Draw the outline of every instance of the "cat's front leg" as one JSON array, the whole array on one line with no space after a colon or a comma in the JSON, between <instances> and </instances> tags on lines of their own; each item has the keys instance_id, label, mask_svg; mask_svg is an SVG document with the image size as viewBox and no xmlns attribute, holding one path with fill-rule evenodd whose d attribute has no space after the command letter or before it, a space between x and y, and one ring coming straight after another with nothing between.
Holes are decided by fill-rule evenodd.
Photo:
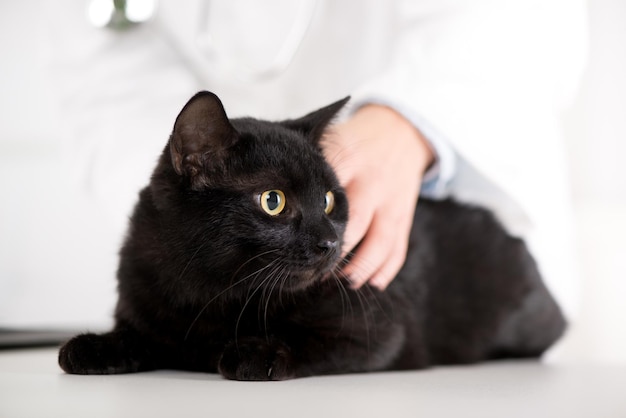
<instances>
[{"instance_id":1,"label":"cat's front leg","mask_svg":"<svg viewBox=\"0 0 626 418\"><path fill-rule=\"evenodd\" d=\"M130 373L154 369L155 365L145 342L135 331L118 330L103 334L97 334L89 333L76 336L62 346L59 353L59 365L64 371L70 374L113 374Z\"/></svg>"},{"instance_id":2,"label":"cat's front leg","mask_svg":"<svg viewBox=\"0 0 626 418\"><path fill-rule=\"evenodd\" d=\"M292 354L288 346L279 340L271 338L246 337L230 343L226 346L219 361L218 368L219 372L225 377L232 380L260 381L277 380L287 380L295 377Z\"/></svg>"}]
</instances>

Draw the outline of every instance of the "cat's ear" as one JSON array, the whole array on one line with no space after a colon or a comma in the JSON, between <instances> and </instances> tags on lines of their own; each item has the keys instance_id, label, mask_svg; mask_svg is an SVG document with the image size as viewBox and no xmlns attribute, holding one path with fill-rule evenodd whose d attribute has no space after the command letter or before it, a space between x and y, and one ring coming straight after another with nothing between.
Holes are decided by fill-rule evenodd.
<instances>
[{"instance_id":1,"label":"cat's ear","mask_svg":"<svg viewBox=\"0 0 626 418\"><path fill-rule=\"evenodd\" d=\"M195 184L197 176L202 176L206 169L215 164L220 164L224 157L227 149L234 144L238 136L236 131L229 121L220 99L214 93L203 91L193 96L182 109L176 120L170 140L170 152L173 167L177 174L189 176Z\"/></svg>"},{"instance_id":2,"label":"cat's ear","mask_svg":"<svg viewBox=\"0 0 626 418\"><path fill-rule=\"evenodd\" d=\"M315 144L318 144L324 132L333 119L337 114L345 105L350 100L350 96L349 96L327 106L312 112L298 119L288 120L282 122L283 125L293 130L295 130L303 134Z\"/></svg>"}]
</instances>

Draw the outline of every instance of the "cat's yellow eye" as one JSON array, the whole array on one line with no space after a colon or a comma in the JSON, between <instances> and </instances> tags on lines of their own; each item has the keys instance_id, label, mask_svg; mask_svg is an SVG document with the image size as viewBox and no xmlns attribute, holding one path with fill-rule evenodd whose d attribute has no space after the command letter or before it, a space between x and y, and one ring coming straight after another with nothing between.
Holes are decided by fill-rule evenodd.
<instances>
[{"instance_id":1,"label":"cat's yellow eye","mask_svg":"<svg viewBox=\"0 0 626 418\"><path fill-rule=\"evenodd\" d=\"M328 191L325 196L325 208L324 210L326 214L330 214L334 208L335 203L334 194L330 191Z\"/></svg>"},{"instance_id":2,"label":"cat's yellow eye","mask_svg":"<svg viewBox=\"0 0 626 418\"><path fill-rule=\"evenodd\" d=\"M277 216L284 210L286 201L284 193L280 190L269 190L262 193L260 197L260 204L262 209L268 214L272 216Z\"/></svg>"}]
</instances>

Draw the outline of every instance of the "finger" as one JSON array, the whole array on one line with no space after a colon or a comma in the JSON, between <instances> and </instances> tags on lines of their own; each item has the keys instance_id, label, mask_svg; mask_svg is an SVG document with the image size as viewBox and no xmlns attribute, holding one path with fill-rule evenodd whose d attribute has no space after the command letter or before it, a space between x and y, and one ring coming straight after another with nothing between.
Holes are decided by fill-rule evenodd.
<instances>
[{"instance_id":1,"label":"finger","mask_svg":"<svg viewBox=\"0 0 626 418\"><path fill-rule=\"evenodd\" d=\"M368 283L379 290L384 291L387 287L395 278L404 264L406 258L408 247L408 240L398 239L395 246L379 270L373 274L373 276L369 279Z\"/></svg>"},{"instance_id":2,"label":"finger","mask_svg":"<svg viewBox=\"0 0 626 418\"><path fill-rule=\"evenodd\" d=\"M388 225L388 228L393 228L394 232L394 239L387 258L376 272L372 274L368 282L371 285L381 290L385 290L388 285L394 280L406 260L414 215L414 205L412 209L406 211L397 217L397 221L392 225Z\"/></svg>"},{"instance_id":3,"label":"finger","mask_svg":"<svg viewBox=\"0 0 626 418\"><path fill-rule=\"evenodd\" d=\"M365 236L374 216L374 209L369 202L371 198L360 190L360 185L353 183L345 187L347 198L350 204L348 222L344 233L343 254L344 256L353 249Z\"/></svg>"},{"instance_id":4,"label":"finger","mask_svg":"<svg viewBox=\"0 0 626 418\"><path fill-rule=\"evenodd\" d=\"M368 231L351 261L343 270L344 274L349 278L353 287L358 288L367 282L379 270L386 260L395 246L393 241L396 239L393 229L387 221L379 216L375 216Z\"/></svg>"},{"instance_id":5,"label":"finger","mask_svg":"<svg viewBox=\"0 0 626 418\"><path fill-rule=\"evenodd\" d=\"M376 214L364 240L354 257L343 272L352 279L353 287L357 288L367 282L381 290L385 289L396 276L405 262L408 249L408 245L415 209L414 205L407 205L405 210L399 210L396 206L394 211L388 207L381 210L381 215Z\"/></svg>"}]
</instances>

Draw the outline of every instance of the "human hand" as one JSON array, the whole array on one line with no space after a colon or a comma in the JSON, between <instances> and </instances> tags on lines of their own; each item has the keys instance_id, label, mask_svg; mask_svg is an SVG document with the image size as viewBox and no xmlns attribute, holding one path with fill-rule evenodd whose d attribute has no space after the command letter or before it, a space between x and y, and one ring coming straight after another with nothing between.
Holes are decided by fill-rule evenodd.
<instances>
[{"instance_id":1,"label":"human hand","mask_svg":"<svg viewBox=\"0 0 626 418\"><path fill-rule=\"evenodd\" d=\"M427 142L418 130L399 114L389 107L378 105L368 105L361 108L346 122L336 126L326 137L323 143L325 156L336 172L341 184L345 187L350 208L349 219L344 238L344 254L352 251L357 244L361 244L351 260L343 269L343 273L351 281L353 288L358 288L367 282L383 291L394 278L404 263L408 247L408 241L423 174L435 157Z\"/></svg>"}]
</instances>

